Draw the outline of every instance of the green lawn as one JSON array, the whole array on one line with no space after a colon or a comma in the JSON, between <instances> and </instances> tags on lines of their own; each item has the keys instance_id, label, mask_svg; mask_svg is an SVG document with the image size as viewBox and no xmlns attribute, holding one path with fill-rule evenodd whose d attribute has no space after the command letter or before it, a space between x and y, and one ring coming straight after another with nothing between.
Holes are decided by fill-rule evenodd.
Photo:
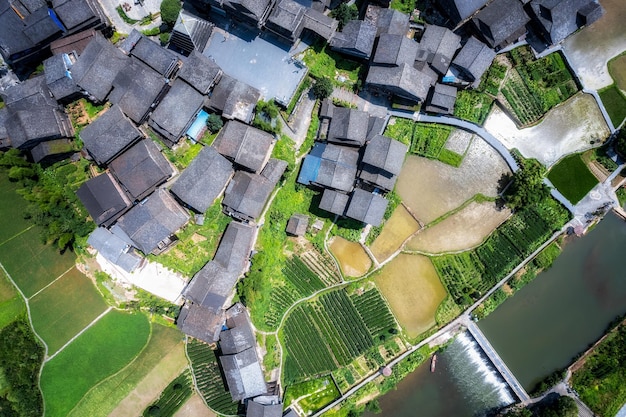
<instances>
[{"instance_id":1,"label":"green lawn","mask_svg":"<svg viewBox=\"0 0 626 417\"><path fill-rule=\"evenodd\" d=\"M548 174L548 178L559 191L574 205L583 198L598 182L594 175L590 171L582 159L580 154L574 154L566 157L553 167Z\"/></svg>"},{"instance_id":2,"label":"green lawn","mask_svg":"<svg viewBox=\"0 0 626 417\"><path fill-rule=\"evenodd\" d=\"M331 402L340 396L338 389L330 376L329 376L297 384L291 385L287 388L284 402L286 406L290 405L296 399L301 398L299 404L305 412L315 412Z\"/></svg>"},{"instance_id":3,"label":"green lawn","mask_svg":"<svg viewBox=\"0 0 626 417\"><path fill-rule=\"evenodd\" d=\"M617 127L623 122L626 117L626 99L622 93L614 83L612 85L601 90L599 92L600 97L605 107L614 126Z\"/></svg>"},{"instance_id":4,"label":"green lawn","mask_svg":"<svg viewBox=\"0 0 626 417\"><path fill-rule=\"evenodd\" d=\"M0 261L16 283L24 293L26 297L30 297L73 266L75 259L74 254L68 251L61 256L57 249L51 246L42 244L40 238L40 232L38 227L33 227L23 233L0 246Z\"/></svg>"},{"instance_id":5,"label":"green lawn","mask_svg":"<svg viewBox=\"0 0 626 417\"><path fill-rule=\"evenodd\" d=\"M37 332L44 340L48 346L48 354L51 355L55 352L98 316L108 307L90 279L74 268L43 291L30 300L30 305L33 325Z\"/></svg>"},{"instance_id":6,"label":"green lawn","mask_svg":"<svg viewBox=\"0 0 626 417\"><path fill-rule=\"evenodd\" d=\"M25 305L22 298L1 269L0 272L0 330L14 321L25 312Z\"/></svg>"},{"instance_id":7,"label":"green lawn","mask_svg":"<svg viewBox=\"0 0 626 417\"><path fill-rule=\"evenodd\" d=\"M147 345L144 349L130 365L114 376L93 387L81 400L69 414L70 417L106 417L114 409L161 360L181 342L183 335L177 329L156 324L152 324L152 331L150 339Z\"/></svg>"},{"instance_id":8,"label":"green lawn","mask_svg":"<svg viewBox=\"0 0 626 417\"><path fill-rule=\"evenodd\" d=\"M316 79L327 77L337 86L351 87L357 82L359 73L361 71L362 65L358 62L344 58L342 55L330 50L325 43L317 42L306 51L303 59L310 71L311 76ZM339 77L343 77L346 81L341 81Z\"/></svg>"},{"instance_id":9,"label":"green lawn","mask_svg":"<svg viewBox=\"0 0 626 417\"><path fill-rule=\"evenodd\" d=\"M150 324L146 316L142 314L130 314L113 310L84 333L57 356L45 364L41 377L41 384L48 417L66 417L69 412L94 385L123 368L135 358L146 344L150 335Z\"/></svg>"},{"instance_id":10,"label":"green lawn","mask_svg":"<svg viewBox=\"0 0 626 417\"><path fill-rule=\"evenodd\" d=\"M31 226L23 217L24 204L26 204L22 198L16 194L17 185L9 181L5 174L0 175L0 213L3 213L0 217L0 245L13 236Z\"/></svg>"}]
</instances>

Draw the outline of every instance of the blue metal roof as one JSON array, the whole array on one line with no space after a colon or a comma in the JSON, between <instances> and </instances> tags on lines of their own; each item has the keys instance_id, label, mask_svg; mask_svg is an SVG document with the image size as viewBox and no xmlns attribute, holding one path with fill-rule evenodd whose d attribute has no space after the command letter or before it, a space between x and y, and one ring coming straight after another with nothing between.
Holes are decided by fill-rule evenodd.
<instances>
[{"instance_id":1,"label":"blue metal roof","mask_svg":"<svg viewBox=\"0 0 626 417\"><path fill-rule=\"evenodd\" d=\"M195 141L199 140L200 136L206 127L206 123L208 119L208 114L205 110L200 110L196 117L196 118L185 134Z\"/></svg>"},{"instance_id":2,"label":"blue metal roof","mask_svg":"<svg viewBox=\"0 0 626 417\"><path fill-rule=\"evenodd\" d=\"M321 157L326 147L326 144L320 143L316 143L315 145L308 155L304 158L298 178L297 182L301 184L308 185L316 180L322 160Z\"/></svg>"}]
</instances>

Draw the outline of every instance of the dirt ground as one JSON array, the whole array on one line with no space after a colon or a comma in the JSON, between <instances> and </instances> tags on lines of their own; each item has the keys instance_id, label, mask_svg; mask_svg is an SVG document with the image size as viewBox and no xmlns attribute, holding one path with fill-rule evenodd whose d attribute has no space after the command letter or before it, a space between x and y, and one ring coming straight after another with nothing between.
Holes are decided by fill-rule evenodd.
<instances>
[{"instance_id":1,"label":"dirt ground","mask_svg":"<svg viewBox=\"0 0 626 417\"><path fill-rule=\"evenodd\" d=\"M587 94L579 93L550 111L539 125L519 130L511 119L498 108L494 106L484 125L485 129L496 137L509 149L517 148L525 158L536 158L545 165L549 167L566 155L589 149L592 145L592 141L596 142L605 140L610 132L594 98Z\"/></svg>"},{"instance_id":2,"label":"dirt ground","mask_svg":"<svg viewBox=\"0 0 626 417\"><path fill-rule=\"evenodd\" d=\"M419 229L420 225L402 205L399 205L386 223L381 233L372 244L370 248L377 260L381 263L388 259L395 251L397 251L408 238Z\"/></svg>"},{"instance_id":3,"label":"dirt ground","mask_svg":"<svg viewBox=\"0 0 626 417\"><path fill-rule=\"evenodd\" d=\"M217 415L208 408L204 403L200 396L196 393L188 400L181 407L172 417L216 417Z\"/></svg>"},{"instance_id":4,"label":"dirt ground","mask_svg":"<svg viewBox=\"0 0 626 417\"><path fill-rule=\"evenodd\" d=\"M360 244L355 242L351 242L341 237L334 236L329 243L329 248L339 264L344 275L348 277L359 277L368 272L372 264L372 261Z\"/></svg>"},{"instance_id":5,"label":"dirt ground","mask_svg":"<svg viewBox=\"0 0 626 417\"><path fill-rule=\"evenodd\" d=\"M623 25L626 20L626 7L624 7L624 0L600 0L600 3L605 10L603 17L588 27L573 35L565 41L563 46L569 58L571 63L585 87L592 89L598 89L610 85L613 81L607 69L607 61L626 50L626 30Z\"/></svg>"},{"instance_id":6,"label":"dirt ground","mask_svg":"<svg viewBox=\"0 0 626 417\"><path fill-rule=\"evenodd\" d=\"M407 243L406 249L435 254L440 253L464 250L474 247L483 242L486 237L510 216L510 210L506 209L497 210L495 203L489 202L481 203L473 202L436 225L421 231Z\"/></svg>"},{"instance_id":7,"label":"dirt ground","mask_svg":"<svg viewBox=\"0 0 626 417\"><path fill-rule=\"evenodd\" d=\"M423 224L427 224L460 206L478 193L495 198L498 194L498 182L503 174L510 174L508 166L499 154L483 140L477 137L472 142L460 167L456 168L437 161L412 155L407 156L396 186L396 191L405 203Z\"/></svg>"},{"instance_id":8,"label":"dirt ground","mask_svg":"<svg viewBox=\"0 0 626 417\"><path fill-rule=\"evenodd\" d=\"M139 415L158 397L165 387L185 369L188 365L184 350L184 344L181 342L150 371L142 381L137 386L109 415L109 417L134 417Z\"/></svg>"},{"instance_id":9,"label":"dirt ground","mask_svg":"<svg viewBox=\"0 0 626 417\"><path fill-rule=\"evenodd\" d=\"M376 277L375 282L389 303L394 315L410 337L413 338L435 325L435 315L437 308L446 296L446 291L441 283L434 267L427 257L419 255L400 254L384 267L381 274Z\"/></svg>"}]
</instances>

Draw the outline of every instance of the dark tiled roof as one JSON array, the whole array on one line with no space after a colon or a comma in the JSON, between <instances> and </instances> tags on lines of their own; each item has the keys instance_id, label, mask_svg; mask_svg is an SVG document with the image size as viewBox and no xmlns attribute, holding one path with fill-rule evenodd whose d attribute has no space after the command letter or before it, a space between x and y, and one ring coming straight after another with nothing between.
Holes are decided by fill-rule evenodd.
<instances>
[{"instance_id":1,"label":"dark tiled roof","mask_svg":"<svg viewBox=\"0 0 626 417\"><path fill-rule=\"evenodd\" d=\"M176 68L179 61L177 57L171 52L150 39L142 35L130 50L130 54L140 60L147 65L163 76L169 78ZM134 33L137 29L133 29Z\"/></svg>"},{"instance_id":2,"label":"dark tiled roof","mask_svg":"<svg viewBox=\"0 0 626 417\"><path fill-rule=\"evenodd\" d=\"M185 132L195 116L202 106L204 102L204 96L187 83L180 79L176 79L171 89L151 115L149 121L150 126L167 140L169 145L175 144Z\"/></svg>"},{"instance_id":3,"label":"dark tiled roof","mask_svg":"<svg viewBox=\"0 0 626 417\"><path fill-rule=\"evenodd\" d=\"M56 102L52 97L49 89L46 84L46 79L43 75L37 77L28 79L23 82L10 87L0 93L7 108L14 110L29 110L34 107L51 106L57 106Z\"/></svg>"},{"instance_id":4,"label":"dark tiled roof","mask_svg":"<svg viewBox=\"0 0 626 417\"><path fill-rule=\"evenodd\" d=\"M177 319L177 326L183 333L208 343L213 343L217 342L224 320L224 311L221 309L215 312L202 307L188 300L183 307Z\"/></svg>"},{"instance_id":5,"label":"dark tiled roof","mask_svg":"<svg viewBox=\"0 0 626 417\"><path fill-rule=\"evenodd\" d=\"M407 150L408 152L408 146L396 140L381 135L377 135L366 146L362 162L371 166L382 169L392 174L399 175Z\"/></svg>"},{"instance_id":6,"label":"dark tiled roof","mask_svg":"<svg viewBox=\"0 0 626 417\"><path fill-rule=\"evenodd\" d=\"M236 119L246 123L252 121L253 110L261 96L260 91L244 83L224 74L214 89L211 95L210 106L215 110L223 113L224 117L230 119Z\"/></svg>"},{"instance_id":7,"label":"dark tiled roof","mask_svg":"<svg viewBox=\"0 0 626 417\"><path fill-rule=\"evenodd\" d=\"M223 201L224 209L228 214L246 221L252 221L259 217L268 199L276 184L271 182L264 177L258 174L253 174L238 170L225 191L225 196Z\"/></svg>"},{"instance_id":8,"label":"dark tiled roof","mask_svg":"<svg viewBox=\"0 0 626 417\"><path fill-rule=\"evenodd\" d=\"M349 200L349 196L345 194L329 189L325 189L322 195L321 202L320 200L319 208L328 212L342 216L345 212Z\"/></svg>"},{"instance_id":9,"label":"dark tiled roof","mask_svg":"<svg viewBox=\"0 0 626 417\"><path fill-rule=\"evenodd\" d=\"M304 27L307 29L317 34L327 41L333 36L338 26L338 21L330 17L319 11L309 8L305 9Z\"/></svg>"},{"instance_id":10,"label":"dark tiled roof","mask_svg":"<svg viewBox=\"0 0 626 417\"><path fill-rule=\"evenodd\" d=\"M163 77L153 70L135 58L131 58L130 65L127 66L118 73L113 83L113 90L109 96L109 100L120 107L122 111L136 123L141 125L146 119L148 114L153 108L154 104L166 90L167 85Z\"/></svg>"},{"instance_id":11,"label":"dark tiled roof","mask_svg":"<svg viewBox=\"0 0 626 417\"><path fill-rule=\"evenodd\" d=\"M50 49L53 55L56 55L66 53L68 54L74 52L80 56L96 33L94 29L90 29L53 41L50 45Z\"/></svg>"},{"instance_id":12,"label":"dark tiled roof","mask_svg":"<svg viewBox=\"0 0 626 417\"><path fill-rule=\"evenodd\" d=\"M401 35L382 34L379 38L378 46L372 62L373 64L382 65L398 66L405 63L411 65L414 63L419 45L413 40Z\"/></svg>"},{"instance_id":13,"label":"dark tiled roof","mask_svg":"<svg viewBox=\"0 0 626 417\"><path fill-rule=\"evenodd\" d=\"M386 120L385 118L370 116L368 122L368 127L367 140L371 140L377 135L382 134L385 128L386 124Z\"/></svg>"},{"instance_id":14,"label":"dark tiled roof","mask_svg":"<svg viewBox=\"0 0 626 417\"><path fill-rule=\"evenodd\" d=\"M319 170L314 182L320 185L342 191L352 191L357 170L358 154L356 150L346 147L328 144L325 148L322 154Z\"/></svg>"},{"instance_id":15,"label":"dark tiled roof","mask_svg":"<svg viewBox=\"0 0 626 417\"><path fill-rule=\"evenodd\" d=\"M452 114L454 110L454 105L456 100L457 90L455 87L448 85L440 84L436 84L431 97L426 106L426 111L443 114Z\"/></svg>"},{"instance_id":16,"label":"dark tiled roof","mask_svg":"<svg viewBox=\"0 0 626 417\"><path fill-rule=\"evenodd\" d=\"M113 86L113 82L119 72L129 64L129 58L121 51L113 45L101 35L97 33L80 56L72 68L72 77L81 88L85 90L98 101L104 101L107 97Z\"/></svg>"},{"instance_id":17,"label":"dark tiled roof","mask_svg":"<svg viewBox=\"0 0 626 417\"><path fill-rule=\"evenodd\" d=\"M268 10L273 3L271 0L223 0L223 6L228 9L245 17L257 23L262 23L268 14Z\"/></svg>"},{"instance_id":18,"label":"dark tiled roof","mask_svg":"<svg viewBox=\"0 0 626 417\"><path fill-rule=\"evenodd\" d=\"M439 5L448 15L455 25L464 20L472 15L487 3L490 0L439 0Z\"/></svg>"},{"instance_id":19,"label":"dark tiled roof","mask_svg":"<svg viewBox=\"0 0 626 417\"><path fill-rule=\"evenodd\" d=\"M307 215L301 214L296 213L289 218L286 228L286 232L294 236L302 236L306 233L309 221L309 217Z\"/></svg>"},{"instance_id":20,"label":"dark tiled roof","mask_svg":"<svg viewBox=\"0 0 626 417\"><path fill-rule=\"evenodd\" d=\"M51 92L58 101L65 99L74 95L80 91L74 80L72 79L69 71L72 65L72 58L66 54L61 55L56 55L49 58L44 61L44 71L47 85Z\"/></svg>"},{"instance_id":21,"label":"dark tiled roof","mask_svg":"<svg viewBox=\"0 0 626 417\"><path fill-rule=\"evenodd\" d=\"M170 43L180 48L185 52L190 53L195 50L201 52L205 49L214 27L213 23L207 21L198 17L186 10L182 8L174 26L170 40Z\"/></svg>"},{"instance_id":22,"label":"dark tiled roof","mask_svg":"<svg viewBox=\"0 0 626 417\"><path fill-rule=\"evenodd\" d=\"M227 311L227 319L226 323L230 328L221 332L220 337L220 347L223 354L227 355L236 354L256 346L256 341L251 322L249 317L245 308L241 303L237 303ZM236 326L231 326L234 322Z\"/></svg>"},{"instance_id":23,"label":"dark tiled roof","mask_svg":"<svg viewBox=\"0 0 626 417\"><path fill-rule=\"evenodd\" d=\"M258 403L254 401L249 401L246 414L246 417L282 417L283 408L282 404L275 404L267 405Z\"/></svg>"},{"instance_id":24,"label":"dark tiled roof","mask_svg":"<svg viewBox=\"0 0 626 417\"><path fill-rule=\"evenodd\" d=\"M479 81L483 74L488 69L496 55L496 53L487 45L481 42L476 38L471 36L459 52L452 62L452 66L461 70L465 79L470 82Z\"/></svg>"},{"instance_id":25,"label":"dark tiled roof","mask_svg":"<svg viewBox=\"0 0 626 417\"><path fill-rule=\"evenodd\" d=\"M212 146L221 154L228 158L240 166L253 172L258 173L262 170L271 153L274 137L270 134L248 125L242 123L238 121L229 121L220 131Z\"/></svg>"},{"instance_id":26,"label":"dark tiled roof","mask_svg":"<svg viewBox=\"0 0 626 417\"><path fill-rule=\"evenodd\" d=\"M238 401L263 394L267 391L267 387L254 347L237 354L221 356L220 360L230 393L233 401Z\"/></svg>"},{"instance_id":27,"label":"dark tiled roof","mask_svg":"<svg viewBox=\"0 0 626 417\"><path fill-rule=\"evenodd\" d=\"M32 158L35 163L40 163L45 160L49 162L57 160L61 160L73 153L74 153L72 141L68 139L57 139L55 140L42 142L34 146L30 151Z\"/></svg>"},{"instance_id":28,"label":"dark tiled roof","mask_svg":"<svg viewBox=\"0 0 626 417\"><path fill-rule=\"evenodd\" d=\"M292 40L292 41L299 37L303 27L303 22L305 10L305 7L298 3L292 0L280 0L276 6L275 6L265 24L267 28L276 32L280 35Z\"/></svg>"},{"instance_id":29,"label":"dark tiled roof","mask_svg":"<svg viewBox=\"0 0 626 417\"><path fill-rule=\"evenodd\" d=\"M86 182L77 190L76 194L83 204L96 224L107 226L111 224L131 206L131 202L121 188L109 173L105 173L91 179Z\"/></svg>"},{"instance_id":30,"label":"dark tiled roof","mask_svg":"<svg viewBox=\"0 0 626 417\"><path fill-rule=\"evenodd\" d=\"M128 191L132 198L136 200L141 200L151 193L158 185L164 182L172 175L173 171L169 163L161 153L160 150L152 140L144 139L139 142L123 153L112 161L109 166L111 171L118 180Z\"/></svg>"},{"instance_id":31,"label":"dark tiled roof","mask_svg":"<svg viewBox=\"0 0 626 417\"><path fill-rule=\"evenodd\" d=\"M396 10L389 8L382 8L374 6L368 6L368 15L367 17L373 24L377 26L377 34L380 35L385 33L404 36L406 35L409 29L409 16Z\"/></svg>"},{"instance_id":32,"label":"dark tiled roof","mask_svg":"<svg viewBox=\"0 0 626 417\"><path fill-rule=\"evenodd\" d=\"M179 206L167 190L162 189L158 189L148 198L144 201L136 205L118 220L118 224L123 231L131 238L137 248L141 250L144 254L149 254L159 247L160 243L172 235L188 222L189 217L186 211Z\"/></svg>"},{"instance_id":33,"label":"dark tiled roof","mask_svg":"<svg viewBox=\"0 0 626 417\"><path fill-rule=\"evenodd\" d=\"M204 147L191 163L182 173L171 188L171 192L175 194L180 200L199 213L204 213L221 193L234 173L232 164L222 156L212 147Z\"/></svg>"},{"instance_id":34,"label":"dark tiled roof","mask_svg":"<svg viewBox=\"0 0 626 417\"><path fill-rule=\"evenodd\" d=\"M280 159L270 158L263 169L260 174L269 181L274 184L278 184L279 181L282 177L289 163Z\"/></svg>"},{"instance_id":35,"label":"dark tiled roof","mask_svg":"<svg viewBox=\"0 0 626 417\"><path fill-rule=\"evenodd\" d=\"M131 121L126 118L118 106L114 105L86 127L80 132L80 136L84 143L85 147L94 159L100 165L104 165L109 162L121 152L126 149L142 137L140 131L135 127Z\"/></svg>"},{"instance_id":36,"label":"dark tiled roof","mask_svg":"<svg viewBox=\"0 0 626 417\"><path fill-rule=\"evenodd\" d=\"M431 64L433 68L441 74L445 74L449 66L456 51L459 47L461 38L445 27L430 25L426 29L420 41L419 46L418 57L426 58L426 61Z\"/></svg>"},{"instance_id":37,"label":"dark tiled roof","mask_svg":"<svg viewBox=\"0 0 626 417\"><path fill-rule=\"evenodd\" d=\"M486 42L493 48L501 48L512 42L526 32L525 26L530 20L522 7L522 3L518 0L493 0L473 18L473 23Z\"/></svg>"},{"instance_id":38,"label":"dark tiled roof","mask_svg":"<svg viewBox=\"0 0 626 417\"><path fill-rule=\"evenodd\" d=\"M348 217L355 219L374 226L379 226L382 222L386 208L388 204L388 200L379 195L368 192L361 189L355 189L351 196L349 205L345 215Z\"/></svg>"},{"instance_id":39,"label":"dark tiled roof","mask_svg":"<svg viewBox=\"0 0 626 417\"><path fill-rule=\"evenodd\" d=\"M9 118L9 114L8 110L5 106L4 108L0 108L0 149L6 147L10 147L10 142L5 124L8 118Z\"/></svg>"},{"instance_id":40,"label":"dark tiled roof","mask_svg":"<svg viewBox=\"0 0 626 417\"><path fill-rule=\"evenodd\" d=\"M108 20L97 1L89 0L52 0L52 4L55 12L58 17L70 34L86 29L104 24L108 24Z\"/></svg>"},{"instance_id":41,"label":"dark tiled roof","mask_svg":"<svg viewBox=\"0 0 626 417\"><path fill-rule=\"evenodd\" d=\"M222 75L222 69L216 64L214 60L203 55L199 52L194 50L184 62L182 67L177 74L179 78L183 79L202 94L207 94L212 87L217 83Z\"/></svg>"},{"instance_id":42,"label":"dark tiled roof","mask_svg":"<svg viewBox=\"0 0 626 417\"><path fill-rule=\"evenodd\" d=\"M346 145L352 145L361 146L365 143L367 132L369 114L363 111L348 108L336 107L333 112L333 117L331 121L328 136L328 141Z\"/></svg>"},{"instance_id":43,"label":"dark tiled roof","mask_svg":"<svg viewBox=\"0 0 626 417\"><path fill-rule=\"evenodd\" d=\"M555 44L560 42L575 31L584 24L590 24L591 22L579 19L579 13L585 8L595 8L600 7L600 14L596 18L602 15L601 7L596 1L590 0L532 0L530 3L532 16L541 27L545 38L551 44Z\"/></svg>"},{"instance_id":44,"label":"dark tiled roof","mask_svg":"<svg viewBox=\"0 0 626 417\"><path fill-rule=\"evenodd\" d=\"M369 22L358 20L353 20L344 25L342 32L337 32L330 42L332 48L341 52L352 55L365 58L369 58L372 52L376 37L377 28Z\"/></svg>"},{"instance_id":45,"label":"dark tiled roof","mask_svg":"<svg viewBox=\"0 0 626 417\"><path fill-rule=\"evenodd\" d=\"M369 68L366 83L374 87L395 95L406 98L413 101L421 101L425 99L431 86L436 80L433 76L424 71L420 71L407 64L404 64L398 67L385 67L373 66Z\"/></svg>"}]
</instances>

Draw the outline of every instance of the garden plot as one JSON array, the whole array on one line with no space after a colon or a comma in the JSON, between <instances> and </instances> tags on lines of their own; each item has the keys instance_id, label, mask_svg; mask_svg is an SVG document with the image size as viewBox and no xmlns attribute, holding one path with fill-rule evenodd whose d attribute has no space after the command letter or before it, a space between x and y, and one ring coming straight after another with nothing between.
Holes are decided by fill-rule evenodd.
<instances>
[{"instance_id":1,"label":"garden plot","mask_svg":"<svg viewBox=\"0 0 626 417\"><path fill-rule=\"evenodd\" d=\"M416 337L436 324L435 315L438 306L443 301L447 294L431 262L426 256L401 254L384 267L381 274L376 277L376 284L389 303L392 311L410 338Z\"/></svg>"},{"instance_id":2,"label":"garden plot","mask_svg":"<svg viewBox=\"0 0 626 417\"><path fill-rule=\"evenodd\" d=\"M73 268L40 293L30 299L30 309L34 328L47 344L48 348L48 356L53 354L86 326L106 310L107 306L100 294L90 280L75 268Z\"/></svg>"},{"instance_id":3,"label":"garden plot","mask_svg":"<svg viewBox=\"0 0 626 417\"><path fill-rule=\"evenodd\" d=\"M529 128L519 130L508 116L498 108L494 108L485 123L485 129L496 137L509 149L517 148L525 158L535 158L545 165L550 166L566 155L589 149L593 144L604 140L610 133L605 121L595 100L591 95L579 93L561 105L553 109L548 113L540 124Z\"/></svg>"},{"instance_id":4,"label":"garden plot","mask_svg":"<svg viewBox=\"0 0 626 417\"><path fill-rule=\"evenodd\" d=\"M459 168L428 159L411 155L407 156L396 186L396 191L403 201L423 224L427 224L462 205L466 201L479 193L487 196L494 197L498 196L498 182L503 175L511 173L507 164L497 152L483 140L474 140L470 146Z\"/></svg>"},{"instance_id":5,"label":"garden plot","mask_svg":"<svg viewBox=\"0 0 626 417\"><path fill-rule=\"evenodd\" d=\"M379 262L383 262L387 259L402 246L407 239L420 228L419 224L408 211L404 206L400 205L396 209L385 225L381 233L372 244L370 249Z\"/></svg>"},{"instance_id":6,"label":"garden plot","mask_svg":"<svg viewBox=\"0 0 626 417\"><path fill-rule=\"evenodd\" d=\"M585 87L592 89L599 89L613 83L606 64L608 60L626 50L626 38L624 30L624 23L626 19L626 11L623 0L601 0L601 4L605 10L603 17L591 25L573 35L564 42L563 47L569 59L570 63Z\"/></svg>"},{"instance_id":7,"label":"garden plot","mask_svg":"<svg viewBox=\"0 0 626 417\"><path fill-rule=\"evenodd\" d=\"M349 241L339 236L334 236L329 243L329 248L339 264L343 274L348 277L359 277L365 274L370 268L372 263L371 260L363 248L359 243Z\"/></svg>"},{"instance_id":8,"label":"garden plot","mask_svg":"<svg viewBox=\"0 0 626 417\"><path fill-rule=\"evenodd\" d=\"M430 253L442 253L468 249L476 246L483 242L496 228L510 216L510 209L497 209L495 203L489 202L480 203L472 202L466 206L439 223L420 232L407 243L406 249Z\"/></svg>"},{"instance_id":9,"label":"garden plot","mask_svg":"<svg viewBox=\"0 0 626 417\"><path fill-rule=\"evenodd\" d=\"M453 130L445 144L445 149L456 153L464 156L472 141L474 135L471 133L461 129Z\"/></svg>"}]
</instances>

